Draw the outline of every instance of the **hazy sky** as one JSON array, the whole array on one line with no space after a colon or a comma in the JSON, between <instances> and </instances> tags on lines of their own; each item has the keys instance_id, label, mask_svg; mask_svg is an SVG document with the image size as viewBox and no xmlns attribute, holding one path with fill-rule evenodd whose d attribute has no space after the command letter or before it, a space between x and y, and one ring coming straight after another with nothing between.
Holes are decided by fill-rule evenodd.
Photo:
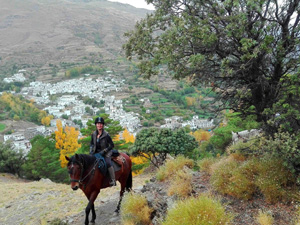
<instances>
[{"instance_id":1,"label":"hazy sky","mask_svg":"<svg viewBox=\"0 0 300 225\"><path fill-rule=\"evenodd\" d=\"M144 8L152 10L154 10L154 6L152 5L147 5L146 1L142 0L108 0L110 1L124 3L132 5L137 8Z\"/></svg>"}]
</instances>

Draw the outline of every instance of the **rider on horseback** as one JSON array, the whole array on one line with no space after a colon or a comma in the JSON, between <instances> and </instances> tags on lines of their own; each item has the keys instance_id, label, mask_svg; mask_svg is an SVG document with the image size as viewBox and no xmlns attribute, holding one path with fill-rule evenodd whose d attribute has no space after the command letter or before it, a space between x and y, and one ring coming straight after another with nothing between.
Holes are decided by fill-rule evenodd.
<instances>
[{"instance_id":1,"label":"rider on horseback","mask_svg":"<svg viewBox=\"0 0 300 225\"><path fill-rule=\"evenodd\" d=\"M104 130L104 119L101 117L97 117L95 120L96 129L97 130L92 133L91 137L90 150L90 154L100 153L104 156L107 166L110 178L111 178L110 185L110 186L114 186L116 185L115 174L114 169L111 162L112 149L114 148L114 144L111 138L108 133Z\"/></svg>"}]
</instances>

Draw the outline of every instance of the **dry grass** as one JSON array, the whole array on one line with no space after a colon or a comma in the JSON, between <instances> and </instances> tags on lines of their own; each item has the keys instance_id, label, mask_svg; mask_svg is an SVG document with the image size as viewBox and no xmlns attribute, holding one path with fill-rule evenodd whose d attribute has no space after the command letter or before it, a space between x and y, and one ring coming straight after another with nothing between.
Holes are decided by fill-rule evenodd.
<instances>
[{"instance_id":1,"label":"dry grass","mask_svg":"<svg viewBox=\"0 0 300 225\"><path fill-rule=\"evenodd\" d=\"M121 216L122 224L125 225L133 225L137 224L142 225L147 225L151 223L150 217L152 210L148 205L147 199L143 196L138 194L133 193L129 193L124 196L124 197L122 201L121 208Z\"/></svg>"},{"instance_id":2,"label":"dry grass","mask_svg":"<svg viewBox=\"0 0 300 225\"><path fill-rule=\"evenodd\" d=\"M64 219L68 216L74 215L83 212L88 202L84 194L81 190L73 191L69 185L50 182L44 182L40 181L28 182L16 178L8 174L0 174L0 191L1 195L0 202L0 208L5 209L0 211L0 224L10 224L7 222L14 218L16 224L27 224L30 220L30 224L41 224L45 221L51 221L53 218ZM101 190L101 191L95 202L95 207L102 205L101 201L106 198L108 198L113 195L118 196L120 186L118 183L118 186ZM133 187L134 188L145 184L145 181L150 179L151 175L141 175L134 178ZM20 212L16 216L16 208Z\"/></svg>"},{"instance_id":3,"label":"dry grass","mask_svg":"<svg viewBox=\"0 0 300 225\"><path fill-rule=\"evenodd\" d=\"M196 198L190 198L186 200L178 202L175 207L169 210L166 219L163 223L163 225L197 225L216 224L225 225L230 223L233 217L225 212L225 208L222 206L220 202L208 196L201 195Z\"/></svg>"},{"instance_id":4,"label":"dry grass","mask_svg":"<svg viewBox=\"0 0 300 225\"><path fill-rule=\"evenodd\" d=\"M209 158L205 158L201 160L198 161L197 164L202 172L207 172L205 173L211 174L212 172L211 168L213 164L215 164L218 160L218 158L214 158L213 157Z\"/></svg>"},{"instance_id":5,"label":"dry grass","mask_svg":"<svg viewBox=\"0 0 300 225\"><path fill-rule=\"evenodd\" d=\"M192 187L191 182L192 184L192 175L189 170L186 170L182 169L184 170L180 170L176 173L171 181L170 185L168 189L168 195L175 195L180 198L184 198L188 197L191 193L192 191Z\"/></svg>"},{"instance_id":6,"label":"dry grass","mask_svg":"<svg viewBox=\"0 0 300 225\"><path fill-rule=\"evenodd\" d=\"M183 156L179 156L172 160L168 160L165 164L165 165L160 167L156 175L156 177L159 181L163 181L169 179L170 179L175 175L177 171L181 170L185 167L192 168L194 165L194 161L191 159L186 158Z\"/></svg>"},{"instance_id":7,"label":"dry grass","mask_svg":"<svg viewBox=\"0 0 300 225\"><path fill-rule=\"evenodd\" d=\"M267 212L259 211L259 213L256 219L257 219L257 222L261 225L272 225L274 223L274 219L271 214L272 213Z\"/></svg>"},{"instance_id":8,"label":"dry grass","mask_svg":"<svg viewBox=\"0 0 300 225\"><path fill-rule=\"evenodd\" d=\"M291 173L284 167L282 160L273 158L266 157L261 160L259 164L257 164L258 169L258 173L255 184L259 188L260 192L264 195L265 200L270 203L274 203L282 201L291 201L294 196L294 189L288 190L286 186L290 183L295 183L295 179Z\"/></svg>"}]
</instances>

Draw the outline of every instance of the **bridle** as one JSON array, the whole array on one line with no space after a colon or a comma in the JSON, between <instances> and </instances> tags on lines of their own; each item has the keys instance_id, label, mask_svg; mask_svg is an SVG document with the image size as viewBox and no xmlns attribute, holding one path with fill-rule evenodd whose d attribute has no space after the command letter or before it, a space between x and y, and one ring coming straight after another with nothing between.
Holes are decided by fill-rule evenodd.
<instances>
[{"instance_id":1,"label":"bridle","mask_svg":"<svg viewBox=\"0 0 300 225\"><path fill-rule=\"evenodd\" d=\"M80 161L74 160L76 161L72 161L71 168L71 170L74 166L74 163L78 164L80 168L81 172L80 170L80 176L79 180L77 179L71 179L70 182L78 182L79 184L83 184L83 182L92 172L92 175L94 175L95 169L99 161L98 157L95 161L93 166L91 170L83 177L84 169L84 164ZM88 182L83 186L86 186L89 182L91 180L92 176L91 176ZM71 176L71 173L70 174ZM73 173L72 174L73 176Z\"/></svg>"}]
</instances>

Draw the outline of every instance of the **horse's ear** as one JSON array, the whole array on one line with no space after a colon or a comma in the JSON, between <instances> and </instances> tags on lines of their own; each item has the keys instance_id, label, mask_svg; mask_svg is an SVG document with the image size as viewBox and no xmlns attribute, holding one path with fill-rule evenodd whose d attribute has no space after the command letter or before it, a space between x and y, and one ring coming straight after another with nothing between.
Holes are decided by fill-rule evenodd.
<instances>
[{"instance_id":1,"label":"horse's ear","mask_svg":"<svg viewBox=\"0 0 300 225\"><path fill-rule=\"evenodd\" d=\"M76 152L75 157L75 159L78 161L80 159L78 154Z\"/></svg>"},{"instance_id":2,"label":"horse's ear","mask_svg":"<svg viewBox=\"0 0 300 225\"><path fill-rule=\"evenodd\" d=\"M65 156L66 160L69 161L70 161L70 158L67 156Z\"/></svg>"}]
</instances>

